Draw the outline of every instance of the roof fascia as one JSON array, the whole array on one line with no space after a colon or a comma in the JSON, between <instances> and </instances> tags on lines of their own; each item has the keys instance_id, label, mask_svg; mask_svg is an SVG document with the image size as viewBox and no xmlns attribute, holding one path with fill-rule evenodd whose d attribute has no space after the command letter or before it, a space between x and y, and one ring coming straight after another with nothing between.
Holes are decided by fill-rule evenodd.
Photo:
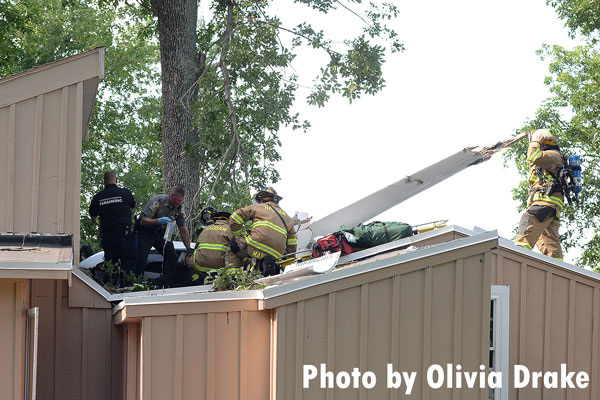
<instances>
[{"instance_id":1,"label":"roof fascia","mask_svg":"<svg viewBox=\"0 0 600 400\"><path fill-rule=\"evenodd\" d=\"M517 245L515 245L513 241L503 237L499 237L499 247L518 254L524 257L537 260L585 277L600 281L600 273L595 272L566 262L562 260L560 260L529 250ZM485 230L476 226L472 231L461 227L462 232L470 236L476 235Z\"/></svg>"},{"instance_id":2,"label":"roof fascia","mask_svg":"<svg viewBox=\"0 0 600 400\"><path fill-rule=\"evenodd\" d=\"M367 263L355 266L349 266L324 274L311 277L304 280L267 288L263 289L263 293L265 302L265 308L272 308L274 302L268 302L269 300L315 286L324 284L342 279L347 278L381 269L435 256L444 253L486 243L490 250L498 246L498 236L497 231L491 231L477 235L435 245L414 251L397 255Z\"/></svg>"},{"instance_id":3,"label":"roof fascia","mask_svg":"<svg viewBox=\"0 0 600 400\"><path fill-rule=\"evenodd\" d=\"M43 93L47 93L73 84L95 78L99 80L104 79L104 67L105 47L99 47L92 50L36 67L0 80L0 108L38 95ZM24 88L24 80L30 80L36 83L29 88ZM62 68L70 73L65 74Z\"/></svg>"}]
</instances>

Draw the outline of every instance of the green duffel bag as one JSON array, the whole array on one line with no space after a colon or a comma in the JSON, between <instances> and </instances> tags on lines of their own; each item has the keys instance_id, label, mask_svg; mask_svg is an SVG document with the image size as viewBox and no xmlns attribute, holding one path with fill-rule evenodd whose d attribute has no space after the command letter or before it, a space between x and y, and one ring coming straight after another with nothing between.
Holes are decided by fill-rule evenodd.
<instances>
[{"instance_id":1,"label":"green duffel bag","mask_svg":"<svg viewBox=\"0 0 600 400\"><path fill-rule=\"evenodd\" d=\"M356 242L351 244L351 246L359 248L368 248L404 238L409 237L413 235L413 228L408 224L400 222L382 222L376 221L366 224L362 224L353 228L342 226L340 230L351 233L355 236Z\"/></svg>"}]
</instances>

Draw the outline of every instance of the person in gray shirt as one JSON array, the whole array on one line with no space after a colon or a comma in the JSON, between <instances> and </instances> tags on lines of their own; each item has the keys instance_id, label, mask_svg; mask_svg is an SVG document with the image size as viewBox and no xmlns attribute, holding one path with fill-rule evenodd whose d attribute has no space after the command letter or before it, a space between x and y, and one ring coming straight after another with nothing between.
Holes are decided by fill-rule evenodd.
<instances>
[{"instance_id":1,"label":"person in gray shirt","mask_svg":"<svg viewBox=\"0 0 600 400\"><path fill-rule=\"evenodd\" d=\"M137 250L138 254L136 268L136 274L142 276L144 272L149 252L153 246L157 251L163 255L163 278L165 285L170 286L176 270L177 262L178 258L172 242L164 240L164 234L168 222L175 220L183 242L188 252L191 252L190 239L189 233L185 224L185 219L186 215L184 210L183 203L185 196L185 191L182 186L178 185L174 187L169 195L163 194L152 197L141 212L139 226L137 230Z\"/></svg>"}]
</instances>

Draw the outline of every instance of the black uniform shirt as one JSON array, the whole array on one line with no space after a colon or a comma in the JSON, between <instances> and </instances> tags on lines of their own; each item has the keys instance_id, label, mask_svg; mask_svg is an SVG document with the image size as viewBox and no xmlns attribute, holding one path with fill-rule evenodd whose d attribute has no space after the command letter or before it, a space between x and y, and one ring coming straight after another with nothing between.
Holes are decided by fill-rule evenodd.
<instances>
[{"instance_id":1,"label":"black uniform shirt","mask_svg":"<svg viewBox=\"0 0 600 400\"><path fill-rule=\"evenodd\" d=\"M131 226L131 211L136 205L136 201L133 195L129 189L119 187L115 184L107 184L105 188L94 196L89 207L90 216L93 218L100 216L100 232L105 233L119 231L124 231Z\"/></svg>"}]
</instances>

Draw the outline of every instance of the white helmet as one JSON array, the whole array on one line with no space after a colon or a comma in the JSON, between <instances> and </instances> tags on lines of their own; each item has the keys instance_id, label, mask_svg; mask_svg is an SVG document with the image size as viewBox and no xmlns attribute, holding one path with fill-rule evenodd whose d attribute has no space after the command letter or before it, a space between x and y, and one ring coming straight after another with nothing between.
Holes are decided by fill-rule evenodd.
<instances>
[{"instance_id":1,"label":"white helmet","mask_svg":"<svg viewBox=\"0 0 600 400\"><path fill-rule=\"evenodd\" d=\"M530 137L530 141L533 142L537 142L546 144L551 145L556 145L559 138L555 136L550 133L549 130L545 129L539 129L532 132Z\"/></svg>"}]
</instances>

